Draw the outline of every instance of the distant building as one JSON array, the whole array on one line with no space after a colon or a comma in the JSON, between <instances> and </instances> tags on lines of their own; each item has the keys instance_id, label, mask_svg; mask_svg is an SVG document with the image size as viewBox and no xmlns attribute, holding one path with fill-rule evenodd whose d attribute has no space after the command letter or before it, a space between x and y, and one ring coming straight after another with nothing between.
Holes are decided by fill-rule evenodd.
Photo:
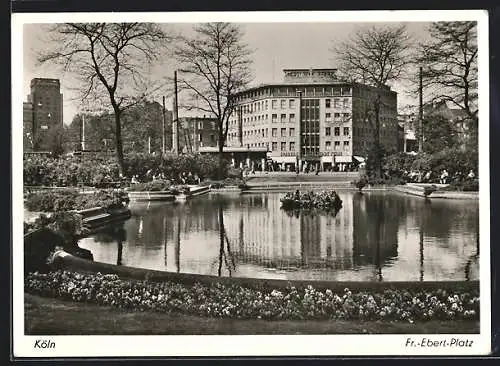
<instances>
[{"instance_id":1,"label":"distant building","mask_svg":"<svg viewBox=\"0 0 500 366\"><path fill-rule=\"evenodd\" d=\"M236 109L230 119L227 143L228 148L235 147L246 147L250 150L257 148L269 150L268 159L279 165L281 169L295 169L297 163L301 169L305 166L318 166L323 169L337 168L343 170L363 159L374 142L374 126L370 123L369 112L377 95L381 96L382 102L380 114L380 142L388 150L397 150L397 93L388 88L377 88L355 83L351 83L337 79L337 69L284 69L284 82L256 86L235 94Z\"/></svg>"},{"instance_id":2,"label":"distant building","mask_svg":"<svg viewBox=\"0 0 500 366\"><path fill-rule=\"evenodd\" d=\"M408 114L398 114L398 126L400 130L399 140L398 147L398 151L409 152L417 152L418 150L417 129L418 131L418 120L414 113Z\"/></svg>"},{"instance_id":3,"label":"distant building","mask_svg":"<svg viewBox=\"0 0 500 366\"><path fill-rule=\"evenodd\" d=\"M23 102L23 141L24 151L33 151L33 106L31 102Z\"/></svg>"},{"instance_id":4,"label":"distant building","mask_svg":"<svg viewBox=\"0 0 500 366\"><path fill-rule=\"evenodd\" d=\"M32 148L39 151L50 150L50 144L51 132L56 129L63 127L63 96L60 92L60 81L56 79L36 78L31 80L31 92L28 96L28 103L23 103L23 122L23 126L27 126L31 114L31 129L29 132L25 131L25 137L27 142L32 141ZM26 136L26 133L30 133L30 137Z\"/></svg>"},{"instance_id":5,"label":"distant building","mask_svg":"<svg viewBox=\"0 0 500 366\"><path fill-rule=\"evenodd\" d=\"M218 147L217 120L214 118L209 118L204 116L202 117L183 117L179 118L179 151L185 153L192 152L196 153L199 152L200 148L207 147Z\"/></svg>"}]
</instances>

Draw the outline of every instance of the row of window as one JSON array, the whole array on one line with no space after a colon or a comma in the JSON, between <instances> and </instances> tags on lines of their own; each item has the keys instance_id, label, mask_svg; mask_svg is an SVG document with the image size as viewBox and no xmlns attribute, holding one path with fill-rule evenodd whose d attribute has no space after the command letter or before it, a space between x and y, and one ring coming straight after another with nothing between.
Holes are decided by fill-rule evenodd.
<instances>
[{"instance_id":1,"label":"row of window","mask_svg":"<svg viewBox=\"0 0 500 366\"><path fill-rule=\"evenodd\" d=\"M243 137L268 137L268 128L262 129L243 131ZM289 128L287 133L287 128L280 128L280 137L295 137L295 128ZM341 131L340 127L333 127L333 136L340 136ZM343 136L350 136L350 127L343 127ZM332 136L332 131L331 127L325 127L325 136ZM278 137L278 128L272 128L271 133L271 137ZM237 133L229 133L229 138L237 138Z\"/></svg>"},{"instance_id":2,"label":"row of window","mask_svg":"<svg viewBox=\"0 0 500 366\"><path fill-rule=\"evenodd\" d=\"M343 127L343 134L344 136L348 136L350 132L350 128L348 127ZM340 127L334 127L334 136L340 136ZM326 127L325 130L325 136L331 136L331 129L330 127Z\"/></svg>"},{"instance_id":3,"label":"row of window","mask_svg":"<svg viewBox=\"0 0 500 366\"><path fill-rule=\"evenodd\" d=\"M334 151L338 151L342 149L341 146L343 147L343 150L349 150L350 142L348 141L343 141L343 142L342 146L340 141L334 141L333 148ZM332 150L332 142L330 141L325 141L325 150L330 151ZM271 150L274 151L278 151L278 143L279 142L273 141L271 145ZM279 151L287 151L287 146L287 142L281 142L280 145L280 149ZM288 151L295 151L295 142L288 142L289 149Z\"/></svg>"},{"instance_id":4,"label":"row of window","mask_svg":"<svg viewBox=\"0 0 500 366\"><path fill-rule=\"evenodd\" d=\"M251 116L247 118L243 118L243 123L251 122L266 121L269 119L268 114L263 115ZM296 117L295 113L285 114L285 113L280 114L279 122L284 123L288 122L293 123L296 121ZM333 120L337 122L350 120L352 114L348 113L333 113ZM332 113L328 112L325 115L325 122L332 122ZM274 124L278 122L278 114L271 114L271 120ZM236 125L237 120L231 121L231 125Z\"/></svg>"},{"instance_id":5,"label":"row of window","mask_svg":"<svg viewBox=\"0 0 500 366\"><path fill-rule=\"evenodd\" d=\"M352 95L352 88L349 86L326 86L306 87L302 87L283 87L263 88L243 93L236 97L236 101L242 101L250 98L254 98L274 96L296 96L301 92L303 97L311 97L315 96L319 97L324 96L348 96Z\"/></svg>"},{"instance_id":6,"label":"row of window","mask_svg":"<svg viewBox=\"0 0 500 366\"><path fill-rule=\"evenodd\" d=\"M258 101L248 104L242 105L242 113L244 114L260 112L269 109L269 105L268 100L261 100L263 101ZM272 99L271 102L271 109L276 110L279 106L281 110L282 109L295 109L297 104L297 99L280 99L282 100ZM350 98L333 98L333 99L325 99L325 108L332 108L332 100L333 100L333 108L350 108ZM307 99L302 102L306 105L309 100ZM319 99L316 100L319 102Z\"/></svg>"}]
</instances>

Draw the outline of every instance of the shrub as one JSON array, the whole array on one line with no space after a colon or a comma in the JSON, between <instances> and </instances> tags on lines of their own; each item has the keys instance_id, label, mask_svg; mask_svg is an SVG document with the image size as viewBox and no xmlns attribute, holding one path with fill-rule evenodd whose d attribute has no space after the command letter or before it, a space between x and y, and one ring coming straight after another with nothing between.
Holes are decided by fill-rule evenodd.
<instances>
[{"instance_id":1,"label":"shrub","mask_svg":"<svg viewBox=\"0 0 500 366\"><path fill-rule=\"evenodd\" d=\"M39 192L28 194L25 201L25 205L28 210L33 211L53 212L60 211L81 210L96 207L102 207L105 209L113 209L125 207L128 202L128 196L124 191L102 190L88 194L81 194L75 190L53 190L55 191Z\"/></svg>"},{"instance_id":2,"label":"shrub","mask_svg":"<svg viewBox=\"0 0 500 366\"><path fill-rule=\"evenodd\" d=\"M431 185L429 186L425 186L424 189L424 196L427 197L438 189L437 188L435 185Z\"/></svg>"},{"instance_id":3,"label":"shrub","mask_svg":"<svg viewBox=\"0 0 500 366\"><path fill-rule=\"evenodd\" d=\"M353 185L361 192L364 187L368 184L367 178L364 176L357 180L352 182Z\"/></svg>"}]
</instances>

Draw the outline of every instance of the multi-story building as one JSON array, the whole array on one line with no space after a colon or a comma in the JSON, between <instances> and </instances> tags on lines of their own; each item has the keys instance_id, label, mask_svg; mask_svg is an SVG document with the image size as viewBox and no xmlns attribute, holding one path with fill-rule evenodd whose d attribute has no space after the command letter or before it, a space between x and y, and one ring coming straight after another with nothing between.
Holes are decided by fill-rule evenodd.
<instances>
[{"instance_id":1,"label":"multi-story building","mask_svg":"<svg viewBox=\"0 0 500 366\"><path fill-rule=\"evenodd\" d=\"M389 88L376 88L360 84L341 81L336 76L336 69L285 69L283 83L265 84L250 88L235 95L236 111L230 119L227 143L227 147L268 148L268 157L283 168L294 168L298 163L301 169L306 166L319 166L323 169L337 167L342 170L366 155L367 150L373 145L375 127L372 121L374 101L380 96L380 141L386 148L397 150L397 94Z\"/></svg>"},{"instance_id":2,"label":"multi-story building","mask_svg":"<svg viewBox=\"0 0 500 366\"><path fill-rule=\"evenodd\" d=\"M412 113L408 114L398 114L398 124L401 129L400 143L398 147L398 151L409 152L414 152L418 151L418 142L417 137L418 123L418 119L415 114Z\"/></svg>"},{"instance_id":3,"label":"multi-story building","mask_svg":"<svg viewBox=\"0 0 500 366\"><path fill-rule=\"evenodd\" d=\"M183 152L199 152L199 149L205 147L218 147L217 136L217 120L214 118L208 118L204 116L202 117L185 117L179 118L179 150Z\"/></svg>"},{"instance_id":4,"label":"multi-story building","mask_svg":"<svg viewBox=\"0 0 500 366\"><path fill-rule=\"evenodd\" d=\"M24 120L28 120L31 114L32 124L30 134L34 150L46 150L50 148L50 138L52 130L63 127L63 96L60 92L60 83L58 79L35 78L31 80L31 92L28 96L28 103L23 104L24 116ZM29 104L31 104L31 112L29 109Z\"/></svg>"},{"instance_id":5,"label":"multi-story building","mask_svg":"<svg viewBox=\"0 0 500 366\"><path fill-rule=\"evenodd\" d=\"M33 107L31 102L23 102L23 141L24 151L33 151Z\"/></svg>"}]
</instances>

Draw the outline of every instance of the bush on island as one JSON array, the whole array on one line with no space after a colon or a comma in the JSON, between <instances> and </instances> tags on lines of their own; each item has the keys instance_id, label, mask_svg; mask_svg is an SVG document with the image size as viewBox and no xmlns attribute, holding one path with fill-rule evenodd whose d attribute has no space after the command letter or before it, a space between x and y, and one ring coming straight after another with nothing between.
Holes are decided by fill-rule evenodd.
<instances>
[{"instance_id":1,"label":"bush on island","mask_svg":"<svg viewBox=\"0 0 500 366\"><path fill-rule=\"evenodd\" d=\"M347 288L340 292L317 290L310 286L304 289L289 287L285 289L252 289L235 284L225 285L218 283L207 285L198 283L188 285L172 282L161 283L121 279L116 275L91 274L63 271L44 273L34 272L25 276L25 291L37 295L55 297L80 302L84 302L142 311L177 312L195 315L225 318L240 318L278 320L341 319L385 320L408 321L479 319L479 290L468 291L422 290L389 289L372 291L351 291Z\"/></svg>"},{"instance_id":2,"label":"bush on island","mask_svg":"<svg viewBox=\"0 0 500 366\"><path fill-rule=\"evenodd\" d=\"M338 210L342 207L342 201L335 191L330 191L312 192L314 191L300 193L298 189L296 192L287 192L284 197L280 199L282 204L282 208L287 209L312 209L310 208L329 210L329 209Z\"/></svg>"}]
</instances>

